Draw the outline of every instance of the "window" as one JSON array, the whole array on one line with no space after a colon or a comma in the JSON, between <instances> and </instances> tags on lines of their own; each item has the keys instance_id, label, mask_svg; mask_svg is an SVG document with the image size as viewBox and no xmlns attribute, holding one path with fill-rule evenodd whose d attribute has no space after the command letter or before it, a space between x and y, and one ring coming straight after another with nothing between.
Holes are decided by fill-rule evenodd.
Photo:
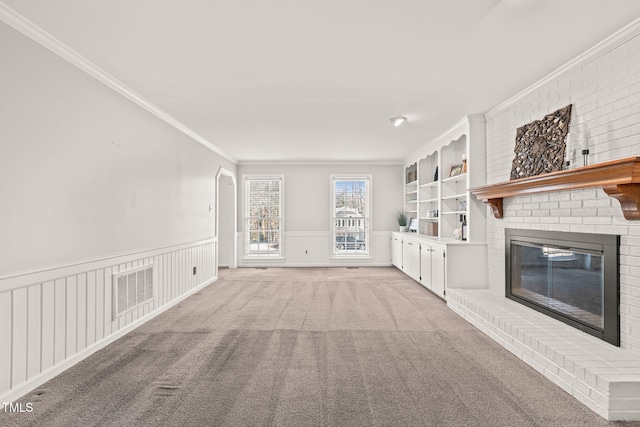
<instances>
[{"instance_id":1,"label":"window","mask_svg":"<svg viewBox=\"0 0 640 427\"><path fill-rule=\"evenodd\" d=\"M332 192L332 238L334 250L334 255L368 255L369 251L370 197L370 176L359 176L355 177L345 176L331 176Z\"/></svg>"},{"instance_id":2,"label":"window","mask_svg":"<svg viewBox=\"0 0 640 427\"><path fill-rule=\"evenodd\" d=\"M254 256L277 257L281 256L282 250L281 234L283 221L282 213L283 201L283 175L270 175L268 176L245 176L245 208L246 252L247 256Z\"/></svg>"}]
</instances>

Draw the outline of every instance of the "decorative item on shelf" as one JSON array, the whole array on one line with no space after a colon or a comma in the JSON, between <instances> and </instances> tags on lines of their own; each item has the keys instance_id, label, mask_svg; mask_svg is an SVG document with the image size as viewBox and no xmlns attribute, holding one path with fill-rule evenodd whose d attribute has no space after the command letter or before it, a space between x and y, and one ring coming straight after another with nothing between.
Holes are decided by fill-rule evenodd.
<instances>
[{"instance_id":1,"label":"decorative item on shelf","mask_svg":"<svg viewBox=\"0 0 640 427\"><path fill-rule=\"evenodd\" d=\"M565 170L570 169L572 160L573 159L574 143L574 132L569 131L566 137L565 157L564 168Z\"/></svg>"},{"instance_id":2,"label":"decorative item on shelf","mask_svg":"<svg viewBox=\"0 0 640 427\"><path fill-rule=\"evenodd\" d=\"M436 209L432 210L427 210L426 213L426 217L429 218L437 218L438 216L438 210Z\"/></svg>"},{"instance_id":3,"label":"decorative item on shelf","mask_svg":"<svg viewBox=\"0 0 640 427\"><path fill-rule=\"evenodd\" d=\"M434 177L433 181L435 182L438 181L438 166L436 166L435 170Z\"/></svg>"},{"instance_id":4,"label":"decorative item on shelf","mask_svg":"<svg viewBox=\"0 0 640 427\"><path fill-rule=\"evenodd\" d=\"M453 230L453 234L455 239L457 240L461 240L462 238L462 230L461 228L457 228Z\"/></svg>"},{"instance_id":5,"label":"decorative item on shelf","mask_svg":"<svg viewBox=\"0 0 640 427\"><path fill-rule=\"evenodd\" d=\"M462 174L467 173L467 163L466 154L462 154Z\"/></svg>"},{"instance_id":6,"label":"decorative item on shelf","mask_svg":"<svg viewBox=\"0 0 640 427\"><path fill-rule=\"evenodd\" d=\"M462 221L461 228L461 240L466 241L468 237L468 232L466 219L466 215L461 215L461 223Z\"/></svg>"},{"instance_id":7,"label":"decorative item on shelf","mask_svg":"<svg viewBox=\"0 0 640 427\"><path fill-rule=\"evenodd\" d=\"M546 116L541 120L537 120L518 128L516 134L515 155L512 165L511 180L539 175L562 170L565 159L565 138L568 132L571 115L572 103Z\"/></svg>"},{"instance_id":8,"label":"decorative item on shelf","mask_svg":"<svg viewBox=\"0 0 640 427\"><path fill-rule=\"evenodd\" d=\"M422 234L430 236L438 236L438 223L436 222L424 222L422 226Z\"/></svg>"},{"instance_id":9,"label":"decorative item on shelf","mask_svg":"<svg viewBox=\"0 0 640 427\"><path fill-rule=\"evenodd\" d=\"M417 179L417 171L415 170L411 170L407 172L407 183L411 183L416 181Z\"/></svg>"},{"instance_id":10,"label":"decorative item on shelf","mask_svg":"<svg viewBox=\"0 0 640 427\"><path fill-rule=\"evenodd\" d=\"M589 146L588 145L588 130L585 123L583 121L581 116L579 120L580 143L581 147L581 153L583 156L583 165L586 166L588 165Z\"/></svg>"},{"instance_id":11,"label":"decorative item on shelf","mask_svg":"<svg viewBox=\"0 0 640 427\"><path fill-rule=\"evenodd\" d=\"M398 211L397 218L400 232L404 232L406 230L407 222L407 217L404 211Z\"/></svg>"},{"instance_id":12,"label":"decorative item on shelf","mask_svg":"<svg viewBox=\"0 0 640 427\"><path fill-rule=\"evenodd\" d=\"M408 231L411 232L417 232L418 228L418 222L417 218L411 218L409 224Z\"/></svg>"},{"instance_id":13,"label":"decorative item on shelf","mask_svg":"<svg viewBox=\"0 0 640 427\"><path fill-rule=\"evenodd\" d=\"M458 201L458 210L463 212L466 211L467 203L466 201Z\"/></svg>"},{"instance_id":14,"label":"decorative item on shelf","mask_svg":"<svg viewBox=\"0 0 640 427\"><path fill-rule=\"evenodd\" d=\"M449 177L452 177L457 176L463 173L463 164L461 163L459 164L452 164L450 170Z\"/></svg>"}]
</instances>

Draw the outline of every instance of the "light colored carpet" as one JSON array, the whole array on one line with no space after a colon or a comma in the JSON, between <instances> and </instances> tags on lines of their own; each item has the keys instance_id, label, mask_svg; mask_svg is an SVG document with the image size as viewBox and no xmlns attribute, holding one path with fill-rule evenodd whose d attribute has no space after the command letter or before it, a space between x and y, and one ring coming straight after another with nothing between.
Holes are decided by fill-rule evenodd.
<instances>
[{"instance_id":1,"label":"light colored carpet","mask_svg":"<svg viewBox=\"0 0 640 427\"><path fill-rule=\"evenodd\" d=\"M607 422L450 311L442 301L394 268L333 268L287 269L253 269L221 270L218 281L25 396L20 402L32 402L35 410L29 414L0 414L0 424L57 426L88 425L131 426L529 426L582 426L633 425Z\"/></svg>"}]
</instances>

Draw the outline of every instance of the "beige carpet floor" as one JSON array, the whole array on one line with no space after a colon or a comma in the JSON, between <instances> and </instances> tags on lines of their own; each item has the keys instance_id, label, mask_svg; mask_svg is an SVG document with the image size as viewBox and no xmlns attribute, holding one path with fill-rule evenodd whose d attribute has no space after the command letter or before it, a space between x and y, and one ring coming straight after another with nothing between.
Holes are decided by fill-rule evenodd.
<instances>
[{"instance_id":1,"label":"beige carpet floor","mask_svg":"<svg viewBox=\"0 0 640 427\"><path fill-rule=\"evenodd\" d=\"M33 413L0 414L1 425L84 426L96 425L123 426L578 426L635 425L605 421L449 310L446 303L394 268L372 268L252 269L220 270L220 278L206 288L20 399L33 404Z\"/></svg>"}]
</instances>

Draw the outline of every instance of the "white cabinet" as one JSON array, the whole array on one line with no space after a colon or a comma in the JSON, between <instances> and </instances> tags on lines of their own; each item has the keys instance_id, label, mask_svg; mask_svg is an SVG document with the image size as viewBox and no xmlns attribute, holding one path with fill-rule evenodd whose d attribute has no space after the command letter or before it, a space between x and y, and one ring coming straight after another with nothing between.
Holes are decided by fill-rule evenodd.
<instances>
[{"instance_id":1,"label":"white cabinet","mask_svg":"<svg viewBox=\"0 0 640 427\"><path fill-rule=\"evenodd\" d=\"M420 283L440 297L445 299L445 276L446 254L446 245L442 245L431 242L422 242L420 245L420 264L421 268L420 277Z\"/></svg>"},{"instance_id":2,"label":"white cabinet","mask_svg":"<svg viewBox=\"0 0 640 427\"><path fill-rule=\"evenodd\" d=\"M392 234L391 239L391 252L392 264L399 269L402 270L403 262L402 256L403 250L402 237Z\"/></svg>"},{"instance_id":3,"label":"white cabinet","mask_svg":"<svg viewBox=\"0 0 640 427\"><path fill-rule=\"evenodd\" d=\"M408 237L404 237L403 240L402 250L403 254L403 271L412 278L418 282L420 279L420 243L418 240Z\"/></svg>"},{"instance_id":4,"label":"white cabinet","mask_svg":"<svg viewBox=\"0 0 640 427\"><path fill-rule=\"evenodd\" d=\"M394 265L406 274L440 297L446 299L446 289L451 288L478 289L487 287L487 243L469 242L464 242L451 239L432 239L412 233L392 232L392 251L402 251L394 257ZM401 257L402 261L401 266L395 260Z\"/></svg>"},{"instance_id":5,"label":"white cabinet","mask_svg":"<svg viewBox=\"0 0 640 427\"><path fill-rule=\"evenodd\" d=\"M445 275L447 259L446 258L446 247L436 245L431 253L431 291L440 297L445 298L446 279Z\"/></svg>"}]
</instances>

